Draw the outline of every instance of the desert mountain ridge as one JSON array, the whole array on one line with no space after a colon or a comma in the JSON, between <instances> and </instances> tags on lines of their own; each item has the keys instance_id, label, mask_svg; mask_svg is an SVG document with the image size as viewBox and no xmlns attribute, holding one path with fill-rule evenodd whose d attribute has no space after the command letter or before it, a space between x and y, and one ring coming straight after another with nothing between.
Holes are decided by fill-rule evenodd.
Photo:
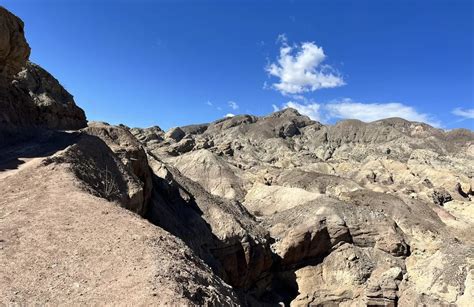
<instances>
[{"instance_id":1,"label":"desert mountain ridge","mask_svg":"<svg viewBox=\"0 0 474 307\"><path fill-rule=\"evenodd\" d=\"M25 305L34 304L236 306L418 306L470 305L474 299L474 190L474 132L464 129L445 131L426 124L393 118L366 123L356 120L343 120L334 125L324 125L290 108L263 116L239 115L204 124L182 126L163 131L160 127L137 128L87 121L85 113L55 78L40 66L29 61L30 48L24 36L23 21L0 6L0 196L0 303L7 305Z\"/></svg>"}]
</instances>

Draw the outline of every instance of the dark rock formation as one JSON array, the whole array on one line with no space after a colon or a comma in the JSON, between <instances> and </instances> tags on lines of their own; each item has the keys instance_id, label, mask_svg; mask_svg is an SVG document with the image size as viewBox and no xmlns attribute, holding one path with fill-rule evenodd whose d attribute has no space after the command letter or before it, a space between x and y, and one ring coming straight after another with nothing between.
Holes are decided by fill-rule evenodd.
<instances>
[{"instance_id":1,"label":"dark rock formation","mask_svg":"<svg viewBox=\"0 0 474 307\"><path fill-rule=\"evenodd\" d=\"M24 24L19 18L12 14L4 8L0 6L0 78L11 78L22 69L29 57L30 53L30 48L24 36Z\"/></svg>"},{"instance_id":2,"label":"dark rock formation","mask_svg":"<svg viewBox=\"0 0 474 307\"><path fill-rule=\"evenodd\" d=\"M440 189L435 189L433 192L432 199L433 197L433 202L438 205L442 206L446 203L450 201L452 201L452 197L446 189L442 188L438 188Z\"/></svg>"},{"instance_id":3,"label":"dark rock formation","mask_svg":"<svg viewBox=\"0 0 474 307\"><path fill-rule=\"evenodd\" d=\"M85 114L80 108L76 106L72 97L59 83L56 79L39 66L31 63L27 63L30 52L29 46L24 35L23 22L0 6L0 144L15 142L25 139L36 133L41 129L58 129L63 130L78 129L86 126Z\"/></svg>"},{"instance_id":4,"label":"dark rock formation","mask_svg":"<svg viewBox=\"0 0 474 307\"><path fill-rule=\"evenodd\" d=\"M23 70L19 72L15 79L19 82L14 83L19 89L26 90L29 94L38 111L38 117L36 121L38 125L51 129L72 130L83 128L87 125L85 114L83 110L76 106L72 95L63 88L59 82L50 74L38 65L28 62Z\"/></svg>"}]
</instances>

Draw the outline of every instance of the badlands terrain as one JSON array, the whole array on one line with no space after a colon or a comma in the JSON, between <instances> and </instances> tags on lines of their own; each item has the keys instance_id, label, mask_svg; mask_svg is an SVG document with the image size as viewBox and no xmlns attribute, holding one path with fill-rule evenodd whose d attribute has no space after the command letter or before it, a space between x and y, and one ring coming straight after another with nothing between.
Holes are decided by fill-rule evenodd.
<instances>
[{"instance_id":1,"label":"badlands terrain","mask_svg":"<svg viewBox=\"0 0 474 307\"><path fill-rule=\"evenodd\" d=\"M157 126L143 129L87 121L84 113L58 81L40 66L29 61L30 48L24 36L24 22L0 6L0 305L62 304L111 305L166 305L254 306L283 304L289 306L411 306L472 305L474 298L474 180L474 132L463 129L444 131L422 123L393 118L367 123L356 120L343 120L334 125L323 125L289 108L264 116L240 115L207 123L162 130Z\"/></svg>"}]
</instances>

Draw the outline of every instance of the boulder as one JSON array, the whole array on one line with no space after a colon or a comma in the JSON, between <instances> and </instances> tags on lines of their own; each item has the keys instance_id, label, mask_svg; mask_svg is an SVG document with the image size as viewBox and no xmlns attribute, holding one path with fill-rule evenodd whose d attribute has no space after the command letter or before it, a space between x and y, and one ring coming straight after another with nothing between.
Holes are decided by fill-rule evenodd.
<instances>
[{"instance_id":1,"label":"boulder","mask_svg":"<svg viewBox=\"0 0 474 307\"><path fill-rule=\"evenodd\" d=\"M174 140L172 141L178 142L185 136L185 132L180 128L178 127L174 127L176 128L172 128L165 133L164 137L167 139Z\"/></svg>"},{"instance_id":2,"label":"boulder","mask_svg":"<svg viewBox=\"0 0 474 307\"><path fill-rule=\"evenodd\" d=\"M296 271L296 279L299 295L291 302L291 306L325 305L339 305L350 304L356 306L391 306L395 305L398 298L397 292L403 270L403 262L379 252L358 247L345 243L339 247L328 256L321 263L314 266L308 266Z\"/></svg>"},{"instance_id":3,"label":"boulder","mask_svg":"<svg viewBox=\"0 0 474 307\"><path fill-rule=\"evenodd\" d=\"M192 150L195 145L195 143L194 139L190 138L183 138L178 142L170 146L170 152L171 152L178 155L181 154L183 154Z\"/></svg>"}]
</instances>

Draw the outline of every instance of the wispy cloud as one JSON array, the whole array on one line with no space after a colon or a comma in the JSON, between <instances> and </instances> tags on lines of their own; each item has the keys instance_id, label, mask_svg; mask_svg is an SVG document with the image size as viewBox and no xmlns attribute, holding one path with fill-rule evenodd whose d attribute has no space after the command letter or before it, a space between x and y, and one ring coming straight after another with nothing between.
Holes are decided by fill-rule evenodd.
<instances>
[{"instance_id":1,"label":"wispy cloud","mask_svg":"<svg viewBox=\"0 0 474 307\"><path fill-rule=\"evenodd\" d=\"M308 92L312 92L324 88L332 88L341 86L345 84L343 79L338 72L334 70L331 66L321 64L327 58L322 47L317 46L314 42L304 42L298 45L290 46L285 34L279 34L277 41L281 44L279 56L275 62L270 64L266 67L266 71L272 76L276 77L280 80L271 86L285 95L292 94L298 94Z\"/></svg>"},{"instance_id":2,"label":"wispy cloud","mask_svg":"<svg viewBox=\"0 0 474 307\"><path fill-rule=\"evenodd\" d=\"M457 116L461 117L465 119L474 119L474 109L467 109L459 108L460 107L453 109L451 113Z\"/></svg>"},{"instance_id":3,"label":"wispy cloud","mask_svg":"<svg viewBox=\"0 0 474 307\"><path fill-rule=\"evenodd\" d=\"M213 106L213 103L211 101L207 101L206 104L209 106Z\"/></svg>"},{"instance_id":4,"label":"wispy cloud","mask_svg":"<svg viewBox=\"0 0 474 307\"><path fill-rule=\"evenodd\" d=\"M234 101L230 101L229 100L228 105L232 110L236 110L239 109L239 105L235 102Z\"/></svg>"},{"instance_id":5,"label":"wispy cloud","mask_svg":"<svg viewBox=\"0 0 474 307\"><path fill-rule=\"evenodd\" d=\"M284 33L277 35L276 43L279 44L287 44L288 40L286 34Z\"/></svg>"},{"instance_id":6,"label":"wispy cloud","mask_svg":"<svg viewBox=\"0 0 474 307\"><path fill-rule=\"evenodd\" d=\"M418 112L414 107L399 103L394 102L388 103L367 103L355 102L349 99L342 100L323 104L313 102L299 103L291 101L284 104L282 108L293 108L297 110L302 114L307 116L314 120L326 122L336 119L358 119L362 121L369 122L391 117L398 117L413 121L424 122L436 127L442 126L439 121L435 119L432 115Z\"/></svg>"},{"instance_id":7,"label":"wispy cloud","mask_svg":"<svg viewBox=\"0 0 474 307\"><path fill-rule=\"evenodd\" d=\"M398 117L413 121L424 122L436 127L440 126L439 121L433 119L432 115L418 112L414 107L395 102L385 103L365 103L355 102L346 98L344 101L330 103L324 106L330 118L353 118L368 122L391 117Z\"/></svg>"}]
</instances>

